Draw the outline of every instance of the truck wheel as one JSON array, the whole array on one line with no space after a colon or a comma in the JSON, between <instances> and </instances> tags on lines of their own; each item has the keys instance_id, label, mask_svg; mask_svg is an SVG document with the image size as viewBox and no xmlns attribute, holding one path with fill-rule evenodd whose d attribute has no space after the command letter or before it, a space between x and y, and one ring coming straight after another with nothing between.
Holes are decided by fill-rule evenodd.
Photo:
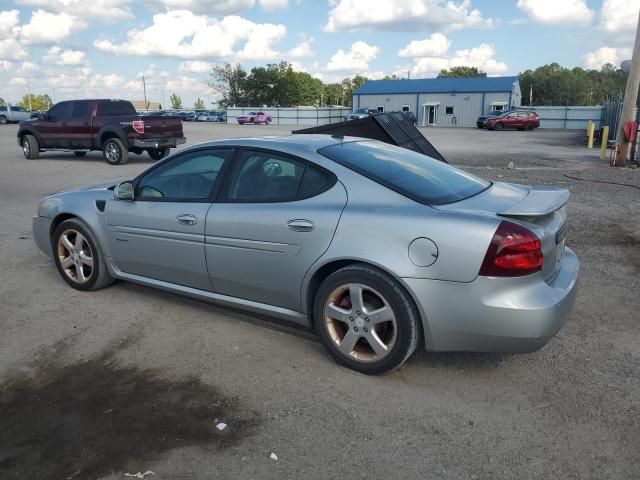
<instances>
[{"instance_id":1,"label":"truck wheel","mask_svg":"<svg viewBox=\"0 0 640 480\"><path fill-rule=\"evenodd\" d=\"M163 147L165 148L161 148L155 149L157 148L148 149L147 152L149 154L150 158L157 161L165 157L169 154L171 148L167 147Z\"/></svg>"},{"instance_id":2,"label":"truck wheel","mask_svg":"<svg viewBox=\"0 0 640 480\"><path fill-rule=\"evenodd\" d=\"M3 125L8 123L7 118L4 116L0 116L0 124Z\"/></svg>"},{"instance_id":3,"label":"truck wheel","mask_svg":"<svg viewBox=\"0 0 640 480\"><path fill-rule=\"evenodd\" d=\"M22 142L23 153L26 159L35 159L39 158L39 145L37 140L35 136L31 135L24 135Z\"/></svg>"},{"instance_id":4,"label":"truck wheel","mask_svg":"<svg viewBox=\"0 0 640 480\"><path fill-rule=\"evenodd\" d=\"M88 153L85 151L74 151L74 155L77 157L83 157Z\"/></svg>"},{"instance_id":5,"label":"truck wheel","mask_svg":"<svg viewBox=\"0 0 640 480\"><path fill-rule=\"evenodd\" d=\"M103 147L103 157L107 163L111 165L126 164L128 161L128 151L123 142L118 138L109 138L104 142Z\"/></svg>"}]
</instances>

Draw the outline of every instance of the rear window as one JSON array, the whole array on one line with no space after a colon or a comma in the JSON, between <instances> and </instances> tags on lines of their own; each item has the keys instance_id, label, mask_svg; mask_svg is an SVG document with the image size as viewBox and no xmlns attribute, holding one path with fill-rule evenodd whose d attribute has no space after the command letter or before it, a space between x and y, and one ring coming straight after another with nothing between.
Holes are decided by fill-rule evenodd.
<instances>
[{"instance_id":1,"label":"rear window","mask_svg":"<svg viewBox=\"0 0 640 480\"><path fill-rule=\"evenodd\" d=\"M360 142L345 142L318 150L320 154L378 183L420 203L434 205L450 203L471 197L487 189L491 183L430 157L399 147L376 141L364 141Z\"/></svg>"},{"instance_id":2,"label":"rear window","mask_svg":"<svg viewBox=\"0 0 640 480\"><path fill-rule=\"evenodd\" d=\"M106 116L119 116L138 115L135 109L131 103L127 101L107 101L105 102L99 102L98 106L97 115L101 117Z\"/></svg>"}]
</instances>

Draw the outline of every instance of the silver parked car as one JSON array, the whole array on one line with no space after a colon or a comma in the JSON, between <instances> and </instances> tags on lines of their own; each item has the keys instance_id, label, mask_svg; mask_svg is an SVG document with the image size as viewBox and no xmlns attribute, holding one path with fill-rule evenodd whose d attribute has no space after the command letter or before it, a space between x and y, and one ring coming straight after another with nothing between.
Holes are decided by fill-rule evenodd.
<instances>
[{"instance_id":1,"label":"silver parked car","mask_svg":"<svg viewBox=\"0 0 640 480\"><path fill-rule=\"evenodd\" d=\"M430 157L377 141L322 135L291 136L217 141L186 148L158 162L132 180L84 187L44 197L33 221L34 236L39 247L53 259L64 281L78 290L95 290L120 279L281 318L315 329L334 360L362 373L384 373L401 365L422 342L429 351L531 352L542 347L565 323L574 303L579 267L577 256L565 246L567 190L488 182Z\"/></svg>"}]
</instances>

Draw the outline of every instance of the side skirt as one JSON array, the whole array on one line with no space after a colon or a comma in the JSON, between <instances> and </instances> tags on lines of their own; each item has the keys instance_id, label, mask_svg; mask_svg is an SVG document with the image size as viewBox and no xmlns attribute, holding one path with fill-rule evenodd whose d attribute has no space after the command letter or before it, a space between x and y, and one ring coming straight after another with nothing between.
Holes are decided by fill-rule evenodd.
<instances>
[{"instance_id":1,"label":"side skirt","mask_svg":"<svg viewBox=\"0 0 640 480\"><path fill-rule=\"evenodd\" d=\"M292 322L304 327L311 328L311 323L306 315L302 313L284 308L248 300L184 286L133 274L123 272L117 268L113 262L111 257L105 257L108 269L112 276L118 279L174 293L184 295L196 299L255 313L274 317Z\"/></svg>"}]
</instances>

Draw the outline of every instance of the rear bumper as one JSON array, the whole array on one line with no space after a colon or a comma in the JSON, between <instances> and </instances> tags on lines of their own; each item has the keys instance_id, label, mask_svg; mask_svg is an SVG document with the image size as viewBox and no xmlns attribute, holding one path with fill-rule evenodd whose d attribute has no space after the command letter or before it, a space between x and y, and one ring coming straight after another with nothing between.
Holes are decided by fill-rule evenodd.
<instances>
[{"instance_id":1,"label":"rear bumper","mask_svg":"<svg viewBox=\"0 0 640 480\"><path fill-rule=\"evenodd\" d=\"M32 228L34 241L42 252L50 258L52 257L50 238L51 219L46 217L34 216L32 222Z\"/></svg>"},{"instance_id":2,"label":"rear bumper","mask_svg":"<svg viewBox=\"0 0 640 480\"><path fill-rule=\"evenodd\" d=\"M501 278L479 277L471 283L448 282L420 279L402 279L417 300L422 316L427 350L436 351L462 351L524 353L540 349L564 326L573 307L577 291L577 281L579 274L579 262L575 254L567 248L559 271L551 283L545 282L541 273L515 278Z\"/></svg>"},{"instance_id":3,"label":"rear bumper","mask_svg":"<svg viewBox=\"0 0 640 480\"><path fill-rule=\"evenodd\" d=\"M174 148L178 145L186 143L186 137L174 137L172 138L167 138L145 139L133 139L131 143L133 147L142 148L160 148L169 147Z\"/></svg>"}]
</instances>

